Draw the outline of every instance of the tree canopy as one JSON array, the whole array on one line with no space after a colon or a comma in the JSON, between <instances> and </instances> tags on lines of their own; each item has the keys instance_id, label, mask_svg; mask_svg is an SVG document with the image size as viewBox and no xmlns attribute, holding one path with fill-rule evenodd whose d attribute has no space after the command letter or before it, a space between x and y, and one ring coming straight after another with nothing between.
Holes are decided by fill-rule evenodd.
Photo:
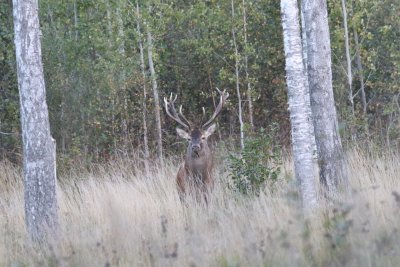
<instances>
[{"instance_id":1,"label":"tree canopy","mask_svg":"<svg viewBox=\"0 0 400 267\"><path fill-rule=\"evenodd\" d=\"M39 4L42 39L43 60L52 134L56 138L58 151L67 156L83 156L95 161L107 158L120 150L123 144L123 121L127 122L130 151L142 149L142 76L140 66L138 40L143 37L146 30L151 31L154 41L153 53L160 97L167 96L172 92L177 93L185 112L190 119L197 119L204 106L208 115L214 110L213 94L215 87L228 90L233 96L235 91L235 53L231 32L232 26L236 29L240 67L239 71L241 91L245 97L247 84L243 57L248 56L248 70L254 104L254 119L256 128L263 127L275 122L279 123L278 141L286 146L290 141L290 131L285 85L284 56L279 1L263 0L245 2L247 19L247 46L244 42L243 1L235 1L235 19L231 15L231 1L162 1L158 0L140 1L141 17L136 14L136 2L126 0L70 1L41 0ZM343 27L343 17L340 2L328 1L331 36L335 99L339 115L341 134L345 144L351 140L350 127L356 128L358 140L372 139L381 144L393 145L399 142L400 43L395 41L400 34L400 22L398 18L400 7L395 0L348 2L348 12L352 65L356 69L355 55L357 47L354 40L355 32L359 37L359 49L362 61L367 103L366 119L362 115L362 104L359 96L360 80L356 70L354 76L354 91L355 115L351 114L347 97ZM0 158L19 159L21 149L16 71L13 47L12 7L11 1L3 1L0 5L0 141ZM220 119L220 134L227 140L234 140L238 145L239 127L237 112L237 99L232 97ZM152 98L149 94L147 99L150 147L155 155L155 131ZM175 140L174 125L162 112L164 142L171 144ZM243 101L245 123L249 123L247 102ZM142 29L142 36L138 35L136 24L139 19ZM166 151L173 151L180 148L173 146ZM124 111L125 98L128 105Z\"/></svg>"}]
</instances>

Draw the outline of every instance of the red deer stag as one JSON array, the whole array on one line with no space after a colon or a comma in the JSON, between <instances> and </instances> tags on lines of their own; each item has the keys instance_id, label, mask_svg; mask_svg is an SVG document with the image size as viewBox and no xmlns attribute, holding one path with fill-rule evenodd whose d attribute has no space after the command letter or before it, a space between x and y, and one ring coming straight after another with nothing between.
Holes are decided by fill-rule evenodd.
<instances>
[{"instance_id":1,"label":"red deer stag","mask_svg":"<svg viewBox=\"0 0 400 267\"><path fill-rule=\"evenodd\" d=\"M197 198L202 193L207 204L208 200L208 192L213 188L214 182L212 175L213 159L211 151L207 143L207 139L216 130L216 124L212 123L221 111L225 101L229 97L229 93L222 91L222 92L217 88L220 95L220 101L212 117L206 122L200 126L194 125L182 114L182 106L180 106L179 113L177 113L174 104L177 98L177 96L173 99L171 94L169 101L164 97L165 108L168 115L186 129L187 131L177 128L176 129L179 136L185 139L189 142L184 162L182 163L178 172L176 180L179 194L182 200L187 193L192 194L194 192Z\"/></svg>"}]
</instances>

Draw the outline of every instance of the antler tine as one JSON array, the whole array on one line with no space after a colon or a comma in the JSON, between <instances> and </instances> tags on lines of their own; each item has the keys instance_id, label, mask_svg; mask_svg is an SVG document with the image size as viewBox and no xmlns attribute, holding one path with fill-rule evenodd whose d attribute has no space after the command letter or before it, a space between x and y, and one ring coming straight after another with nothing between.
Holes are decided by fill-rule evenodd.
<instances>
[{"instance_id":1,"label":"antler tine","mask_svg":"<svg viewBox=\"0 0 400 267\"><path fill-rule=\"evenodd\" d=\"M190 129L191 125L187 119L185 118L183 119L187 122L186 123L181 120L178 113L176 111L174 104L177 99L177 94L173 100L173 98L172 92L169 99L169 102L165 96L164 98L165 108L166 112L170 118L171 117L174 120L180 124L184 127L188 129ZM181 116L183 116L182 114Z\"/></svg>"},{"instance_id":2,"label":"antler tine","mask_svg":"<svg viewBox=\"0 0 400 267\"><path fill-rule=\"evenodd\" d=\"M182 110L182 104L179 109L179 114L182 118L187 124L189 127L190 129L192 125L188 119L183 115Z\"/></svg>"},{"instance_id":3,"label":"antler tine","mask_svg":"<svg viewBox=\"0 0 400 267\"><path fill-rule=\"evenodd\" d=\"M222 92L219 90L220 89L216 87L216 89L219 93L222 98L223 96L223 101L227 101L225 100L229 97L229 93L225 91L227 90L225 88Z\"/></svg>"},{"instance_id":4,"label":"antler tine","mask_svg":"<svg viewBox=\"0 0 400 267\"><path fill-rule=\"evenodd\" d=\"M200 122L201 124L204 120L205 122L206 116L206 111L204 105L202 108L202 116Z\"/></svg>"},{"instance_id":5,"label":"antler tine","mask_svg":"<svg viewBox=\"0 0 400 267\"><path fill-rule=\"evenodd\" d=\"M216 88L218 92L220 95L220 101L214 112L214 113L210 119L205 123L203 124L202 128L205 128L209 126L215 119L218 116L222 109L223 105L228 97L229 97L229 93L226 92L226 90L222 91L221 91L217 88Z\"/></svg>"},{"instance_id":6,"label":"antler tine","mask_svg":"<svg viewBox=\"0 0 400 267\"><path fill-rule=\"evenodd\" d=\"M171 93L170 97L170 101L173 105L177 99L177 95L176 94L174 99L173 97L173 94Z\"/></svg>"}]
</instances>

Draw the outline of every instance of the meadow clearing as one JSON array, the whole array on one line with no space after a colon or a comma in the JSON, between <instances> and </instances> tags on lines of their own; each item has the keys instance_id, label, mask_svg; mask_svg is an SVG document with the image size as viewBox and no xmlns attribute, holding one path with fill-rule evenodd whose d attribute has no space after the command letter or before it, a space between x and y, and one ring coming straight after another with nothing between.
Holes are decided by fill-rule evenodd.
<instances>
[{"instance_id":1,"label":"meadow clearing","mask_svg":"<svg viewBox=\"0 0 400 267\"><path fill-rule=\"evenodd\" d=\"M282 172L277 181L258 196L243 196L231 188L228 170L224 159L219 159L215 172L216 183L209 206L188 198L185 204L181 203L176 190L175 179L178 163L174 160L168 161L164 169L153 169L150 175L146 176L141 169L134 167L140 165L138 160L123 158L108 163L93 165L88 168L74 168L59 175L58 197L60 230L58 238L45 247L30 244L25 226L23 192L21 170L7 162L0 162L0 266L400 266L400 234L398 229L400 212L400 157L392 153L378 155L363 153L356 149L348 152L347 157L352 188L351 194L328 203L322 201L309 220L304 220L292 173L292 163L288 160L283 160Z\"/></svg>"}]
</instances>

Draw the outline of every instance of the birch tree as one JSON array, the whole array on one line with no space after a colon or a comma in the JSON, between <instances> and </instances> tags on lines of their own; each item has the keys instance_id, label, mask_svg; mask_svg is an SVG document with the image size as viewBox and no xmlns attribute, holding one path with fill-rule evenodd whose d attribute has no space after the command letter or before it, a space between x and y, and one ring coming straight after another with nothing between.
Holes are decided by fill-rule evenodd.
<instances>
[{"instance_id":1,"label":"birch tree","mask_svg":"<svg viewBox=\"0 0 400 267\"><path fill-rule=\"evenodd\" d=\"M304 17L304 13L303 9L300 9L301 32L302 48L302 59L305 75L304 75L306 87L307 89L306 91L307 105L309 120L308 118L309 127L312 131L312 135L311 136L312 140L313 154L313 158L316 159L317 153L316 143L315 136L314 127L313 123L311 106L310 99L310 92L308 78L308 65L307 60L308 62L307 51L307 44L306 31Z\"/></svg>"},{"instance_id":2,"label":"birch tree","mask_svg":"<svg viewBox=\"0 0 400 267\"><path fill-rule=\"evenodd\" d=\"M343 17L344 34L345 40L345 51L347 66L347 74L346 72L347 79L348 93L348 97L350 105L352 115L354 115L354 102L352 82L353 78L352 71L352 65L350 53L349 37L347 13L346 2L345 0L341 0L341 2ZM354 134L353 132L352 135Z\"/></svg>"},{"instance_id":3,"label":"birch tree","mask_svg":"<svg viewBox=\"0 0 400 267\"><path fill-rule=\"evenodd\" d=\"M357 73L359 77L360 81L360 86L361 100L363 112L363 115L365 118L367 110L367 105L365 89L365 80L364 78L362 61L360 51L360 47L358 34L355 28L353 32L354 34L354 39L356 51L356 57Z\"/></svg>"},{"instance_id":4,"label":"birch tree","mask_svg":"<svg viewBox=\"0 0 400 267\"><path fill-rule=\"evenodd\" d=\"M338 130L338 124L334 100L332 82L331 57L331 52L326 0L302 0L302 7L304 14L304 20L306 31L308 74L308 78L311 100L311 107L312 111L320 172L320 181L330 193L335 194L339 184L346 185L347 181L345 163L343 159L343 155L341 141Z\"/></svg>"},{"instance_id":5,"label":"birch tree","mask_svg":"<svg viewBox=\"0 0 400 267\"><path fill-rule=\"evenodd\" d=\"M147 28L147 34L148 56L149 66L150 72L150 76L152 84L153 95L154 101L154 108L156 121L157 137L157 152L159 161L162 166L163 166L163 158L162 135L161 120L160 109L159 96L158 91L156 75L154 67L153 56L153 52L152 35L149 28Z\"/></svg>"},{"instance_id":6,"label":"birch tree","mask_svg":"<svg viewBox=\"0 0 400 267\"><path fill-rule=\"evenodd\" d=\"M141 34L140 21L140 10L138 2L136 3L137 27L137 33L139 37L138 46L139 44L140 60L140 66L142 74L142 78L143 94L142 106L143 110L142 109L143 131L144 153L144 163L146 175L149 175L150 170L149 169L149 151L148 140L147 117L147 97L146 80L146 76L144 58L144 54L143 43Z\"/></svg>"},{"instance_id":7,"label":"birch tree","mask_svg":"<svg viewBox=\"0 0 400 267\"><path fill-rule=\"evenodd\" d=\"M353 31L355 47L357 72L358 77L359 75L360 85L360 95L362 106L363 113L364 127L366 134L369 135L369 131L367 115L367 102L366 97L365 86L364 71L361 57L360 46L359 38L357 30L355 25L353 25ZM349 3L351 3L351 10L354 15L354 7L353 0Z\"/></svg>"},{"instance_id":8,"label":"birch tree","mask_svg":"<svg viewBox=\"0 0 400 267\"><path fill-rule=\"evenodd\" d=\"M232 28L232 39L234 47L235 55L235 68L236 86L236 90L238 101L238 114L240 130L240 140L241 150L243 150L244 146L244 126L242 112L242 102L240 90L239 75L239 55L237 43L236 38L236 28L234 24L235 24L235 15L234 4L233 0L231 0L232 22L233 23Z\"/></svg>"},{"instance_id":9,"label":"birch tree","mask_svg":"<svg viewBox=\"0 0 400 267\"><path fill-rule=\"evenodd\" d=\"M303 64L302 49L302 43L299 20L299 13L297 0L281 0L282 25L283 27L284 45L286 62L286 77L288 89L289 108L290 114L293 155L296 179L299 184L304 208L308 213L316 206L317 198L314 174L313 149L313 136L314 132L309 121L310 98L309 97L306 76L306 72Z\"/></svg>"},{"instance_id":10,"label":"birch tree","mask_svg":"<svg viewBox=\"0 0 400 267\"><path fill-rule=\"evenodd\" d=\"M119 78L119 86L121 90L122 97L123 113L121 122L121 126L123 137L123 152L126 153L129 149L129 142L128 119L128 90L126 84L126 73L125 68L122 68ZM122 15L121 8L122 6L122 9L126 8L126 4L124 0L118 2L116 10L116 14L118 29L118 41L119 39L118 51L123 61L126 57L125 46L125 38L124 23Z\"/></svg>"},{"instance_id":11,"label":"birch tree","mask_svg":"<svg viewBox=\"0 0 400 267\"><path fill-rule=\"evenodd\" d=\"M247 29L247 24L246 5L246 1L244 0L242 1L243 15L243 25L244 45L244 66L246 78L247 88L247 98L249 114L249 119L251 130L254 131L253 105L252 92L251 84L249 76L248 63L248 50Z\"/></svg>"},{"instance_id":12,"label":"birch tree","mask_svg":"<svg viewBox=\"0 0 400 267\"><path fill-rule=\"evenodd\" d=\"M56 179L55 148L55 143L51 136L49 122L41 52L41 36L38 15L38 0L29 1L13 0L13 12L17 68L18 84L20 99L20 111L23 145L23 164L25 211L25 216L28 232L33 240L41 240L49 229L55 230L57 223Z\"/></svg>"}]
</instances>

